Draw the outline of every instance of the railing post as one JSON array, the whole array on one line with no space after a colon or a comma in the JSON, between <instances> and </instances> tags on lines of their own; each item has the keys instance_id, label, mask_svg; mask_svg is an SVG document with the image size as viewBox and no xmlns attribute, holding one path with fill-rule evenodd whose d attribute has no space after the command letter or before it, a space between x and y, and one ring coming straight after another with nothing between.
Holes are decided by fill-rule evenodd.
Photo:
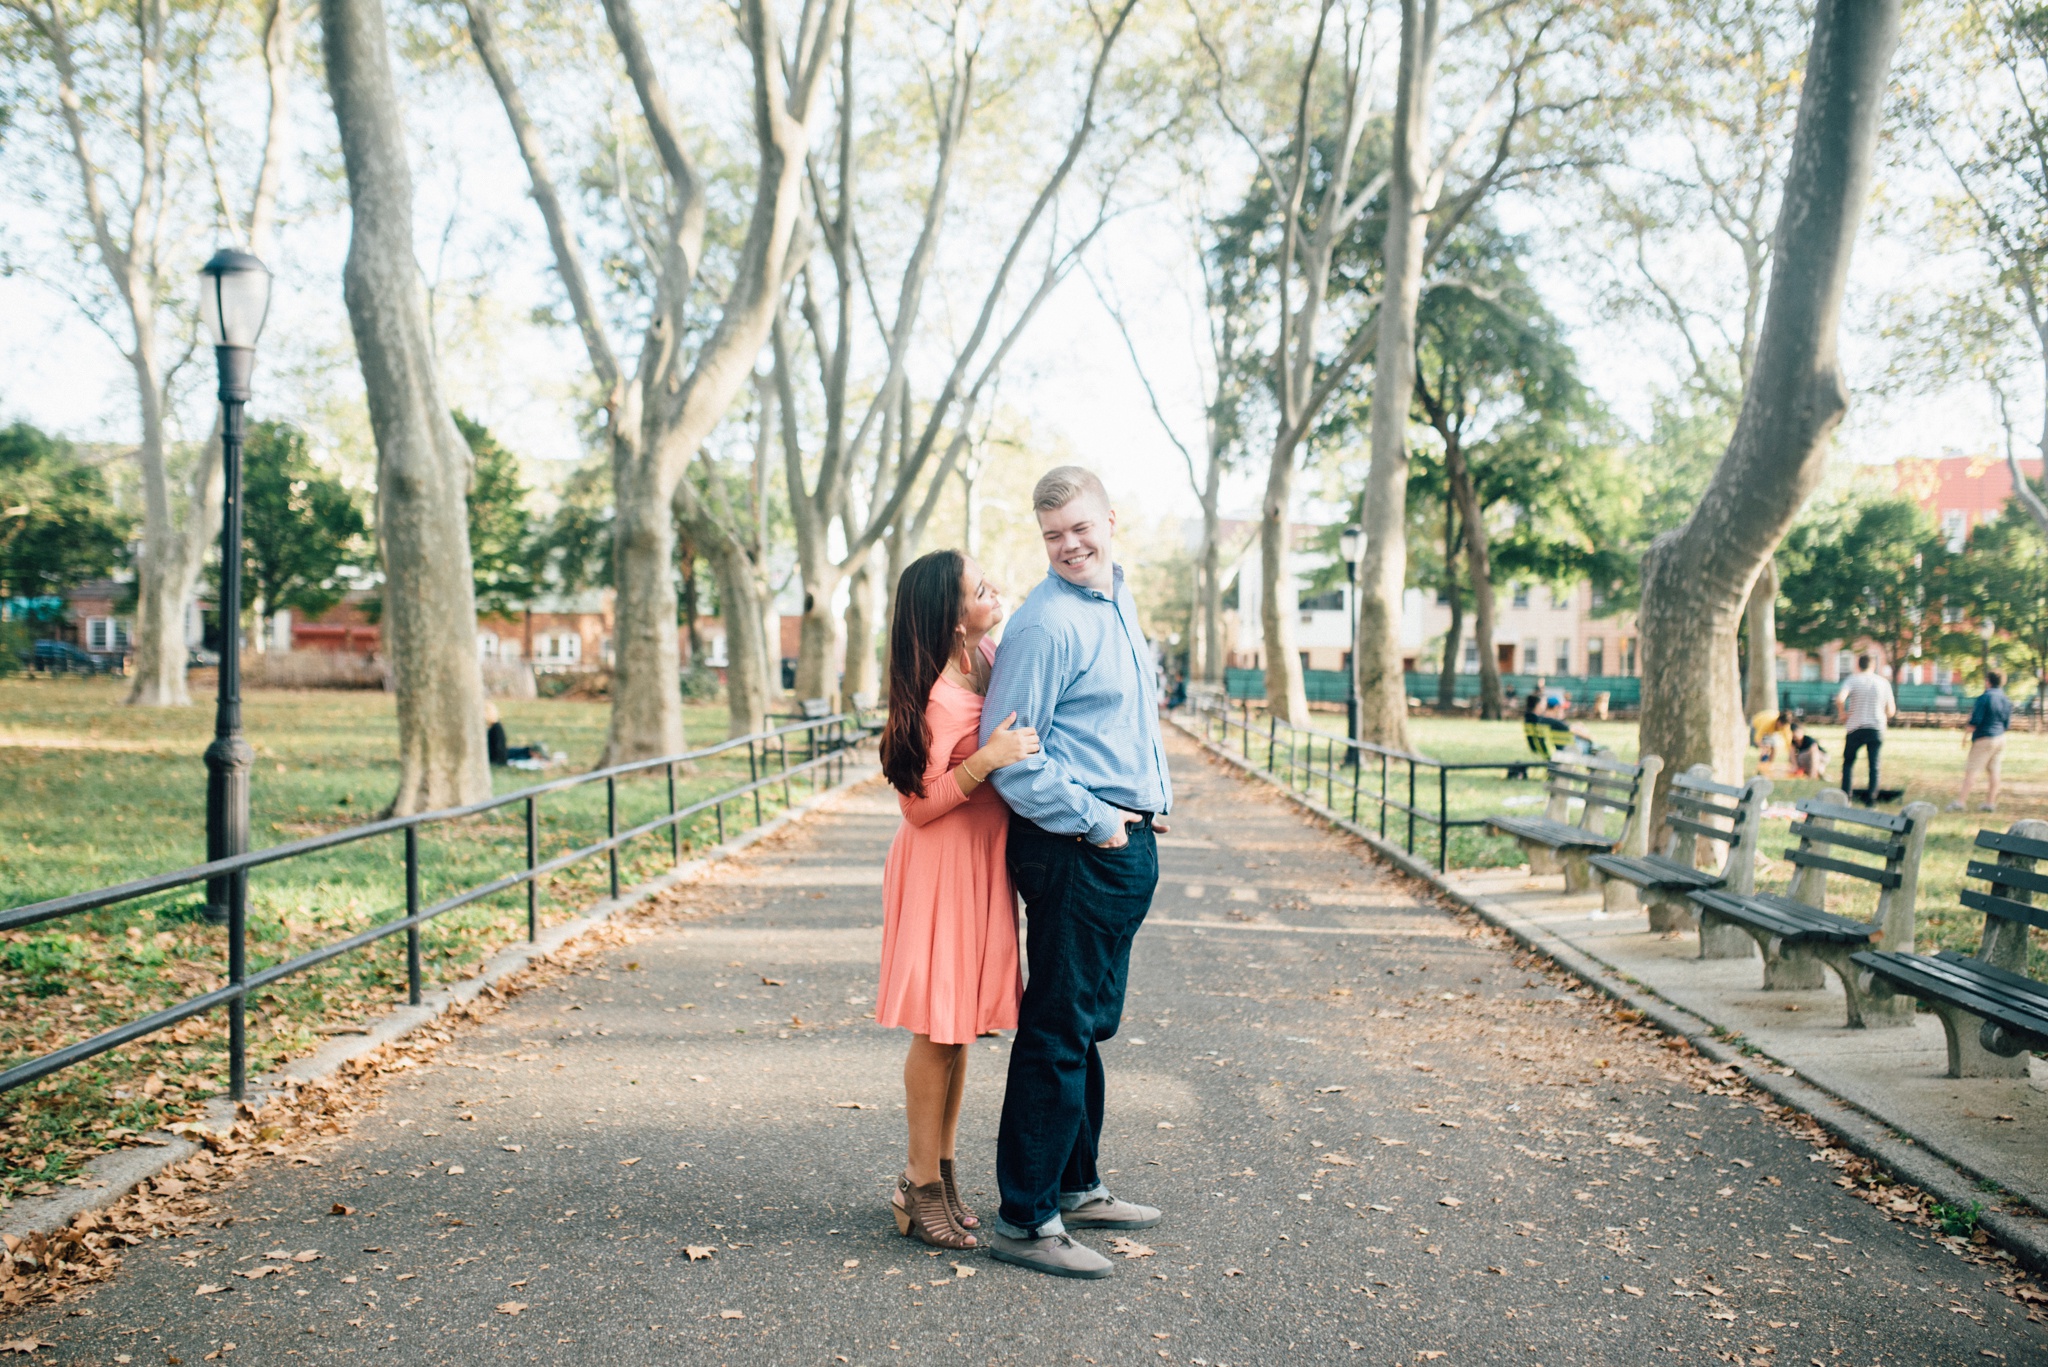
<instances>
[{"instance_id":1,"label":"railing post","mask_svg":"<svg viewBox=\"0 0 2048 1367\"><path fill-rule=\"evenodd\" d=\"M1360 797L1360 784L1362 767L1358 750L1347 741L1347 764L1350 774L1351 798L1351 820L1354 825L1358 822L1358 812Z\"/></svg>"},{"instance_id":2,"label":"railing post","mask_svg":"<svg viewBox=\"0 0 2048 1367\"><path fill-rule=\"evenodd\" d=\"M1439 837L1439 852L1438 865L1440 873L1447 872L1448 826L1447 804L1448 770L1439 765L1439 819L1438 823Z\"/></svg>"},{"instance_id":3,"label":"railing post","mask_svg":"<svg viewBox=\"0 0 2048 1367\"><path fill-rule=\"evenodd\" d=\"M1334 809L1334 781L1336 765L1334 758L1334 738L1326 742L1326 808Z\"/></svg>"},{"instance_id":4,"label":"railing post","mask_svg":"<svg viewBox=\"0 0 2048 1367\"><path fill-rule=\"evenodd\" d=\"M1268 755L1265 767L1268 773L1274 773L1278 722L1278 718L1269 712L1268 739Z\"/></svg>"},{"instance_id":5,"label":"railing post","mask_svg":"<svg viewBox=\"0 0 2048 1367\"><path fill-rule=\"evenodd\" d=\"M607 841L615 841L617 834L617 779L615 774L606 778L607 798ZM620 894L619 856L617 844L613 843L608 846L609 878L610 896L615 900Z\"/></svg>"},{"instance_id":6,"label":"railing post","mask_svg":"<svg viewBox=\"0 0 2048 1367\"><path fill-rule=\"evenodd\" d=\"M416 921L421 905L417 824L405 827L406 893L408 925L407 940L408 1004L420 1005L422 1001L422 968L421 927Z\"/></svg>"},{"instance_id":7,"label":"railing post","mask_svg":"<svg viewBox=\"0 0 2048 1367\"><path fill-rule=\"evenodd\" d=\"M526 865L529 875L527 882L527 913L529 942L537 941L538 923L538 879L530 875L537 864L538 831L537 826L537 797L528 796L525 805Z\"/></svg>"},{"instance_id":8,"label":"railing post","mask_svg":"<svg viewBox=\"0 0 2048 1367\"><path fill-rule=\"evenodd\" d=\"M753 798L756 826L761 825L763 820L760 790L758 786L759 780L758 766L754 739L748 738L749 780Z\"/></svg>"},{"instance_id":9,"label":"railing post","mask_svg":"<svg viewBox=\"0 0 2048 1367\"><path fill-rule=\"evenodd\" d=\"M1407 823L1406 850L1412 855L1414 851L1415 824L1416 780L1415 760L1412 755L1407 759L1408 769Z\"/></svg>"},{"instance_id":10,"label":"railing post","mask_svg":"<svg viewBox=\"0 0 2048 1367\"><path fill-rule=\"evenodd\" d=\"M1243 741L1243 757L1249 761L1251 733L1249 721L1249 698L1242 699L1243 717L1242 725Z\"/></svg>"},{"instance_id":11,"label":"railing post","mask_svg":"<svg viewBox=\"0 0 2048 1367\"><path fill-rule=\"evenodd\" d=\"M789 764L787 752L787 737L786 733L777 737L777 745L786 813L793 805L789 775Z\"/></svg>"},{"instance_id":12,"label":"railing post","mask_svg":"<svg viewBox=\"0 0 2048 1367\"><path fill-rule=\"evenodd\" d=\"M228 976L231 984L240 984L246 978L246 942L247 870L241 868L228 877ZM229 1004L230 1097L236 1101L243 1100L246 1088L246 998L238 995Z\"/></svg>"},{"instance_id":13,"label":"railing post","mask_svg":"<svg viewBox=\"0 0 2048 1367\"><path fill-rule=\"evenodd\" d=\"M1378 823L1379 834L1383 840L1387 833L1387 802L1389 775L1389 756L1383 752L1380 756L1379 818Z\"/></svg>"},{"instance_id":14,"label":"railing post","mask_svg":"<svg viewBox=\"0 0 2048 1367\"><path fill-rule=\"evenodd\" d=\"M671 819L670 824L672 855L672 862L677 865L681 864L682 844L680 823L674 819L677 809L676 783L674 762L670 761L666 766L668 813Z\"/></svg>"}]
</instances>

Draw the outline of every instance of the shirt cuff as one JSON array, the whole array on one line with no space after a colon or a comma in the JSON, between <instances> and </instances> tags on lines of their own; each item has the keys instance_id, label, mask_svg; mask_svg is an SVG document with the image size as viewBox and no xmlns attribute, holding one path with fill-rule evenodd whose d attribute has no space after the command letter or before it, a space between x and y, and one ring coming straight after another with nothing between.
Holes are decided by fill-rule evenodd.
<instances>
[{"instance_id":1,"label":"shirt cuff","mask_svg":"<svg viewBox=\"0 0 2048 1367\"><path fill-rule=\"evenodd\" d=\"M1098 799L1089 816L1090 823L1085 838L1092 844L1099 846L1106 844L1124 827L1124 810L1102 802Z\"/></svg>"}]
</instances>

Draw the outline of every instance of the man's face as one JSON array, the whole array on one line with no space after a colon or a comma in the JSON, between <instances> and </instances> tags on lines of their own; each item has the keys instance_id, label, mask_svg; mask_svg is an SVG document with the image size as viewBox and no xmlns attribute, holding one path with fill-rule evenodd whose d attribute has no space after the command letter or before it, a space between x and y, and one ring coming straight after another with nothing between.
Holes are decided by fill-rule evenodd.
<instances>
[{"instance_id":1,"label":"man's face","mask_svg":"<svg viewBox=\"0 0 2048 1367\"><path fill-rule=\"evenodd\" d=\"M1112 540L1117 518L1102 499L1085 492L1059 508L1039 512L1037 516L1051 569L1065 580L1078 586L1106 591L1114 580Z\"/></svg>"}]
</instances>

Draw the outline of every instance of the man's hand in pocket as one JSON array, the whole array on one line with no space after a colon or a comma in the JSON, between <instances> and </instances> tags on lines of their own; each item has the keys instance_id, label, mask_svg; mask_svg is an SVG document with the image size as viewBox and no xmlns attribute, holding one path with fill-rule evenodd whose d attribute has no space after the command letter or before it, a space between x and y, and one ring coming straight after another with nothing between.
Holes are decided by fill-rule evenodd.
<instances>
[{"instance_id":1,"label":"man's hand in pocket","mask_svg":"<svg viewBox=\"0 0 2048 1367\"><path fill-rule=\"evenodd\" d=\"M1100 843L1097 848L1108 849L1119 849L1125 847L1129 840L1129 827L1144 820L1144 816L1140 813L1124 812L1121 815L1121 825L1109 840Z\"/></svg>"}]
</instances>

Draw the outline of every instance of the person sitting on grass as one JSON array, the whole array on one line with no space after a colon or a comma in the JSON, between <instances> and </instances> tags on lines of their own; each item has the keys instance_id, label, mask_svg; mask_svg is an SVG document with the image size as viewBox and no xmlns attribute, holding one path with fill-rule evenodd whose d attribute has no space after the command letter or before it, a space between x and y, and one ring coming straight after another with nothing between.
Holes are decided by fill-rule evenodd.
<instances>
[{"instance_id":1,"label":"person sitting on grass","mask_svg":"<svg viewBox=\"0 0 2048 1367\"><path fill-rule=\"evenodd\" d=\"M1792 776L1822 780L1826 778L1827 753L1815 738L1807 733L1801 720L1794 718L1789 723L1788 755Z\"/></svg>"},{"instance_id":2,"label":"person sitting on grass","mask_svg":"<svg viewBox=\"0 0 2048 1367\"><path fill-rule=\"evenodd\" d=\"M516 767L536 769L545 768L552 757L545 746L538 743L529 746L509 747L506 731L495 704L487 702L485 708L485 718L488 724L487 737L487 750L489 762L493 767Z\"/></svg>"},{"instance_id":3,"label":"person sitting on grass","mask_svg":"<svg viewBox=\"0 0 2048 1367\"><path fill-rule=\"evenodd\" d=\"M1784 758L1793 727L1793 713L1788 709L1781 709L1775 712L1760 711L1751 718L1750 725L1753 742L1760 750L1759 773L1768 774L1772 766Z\"/></svg>"}]
</instances>

